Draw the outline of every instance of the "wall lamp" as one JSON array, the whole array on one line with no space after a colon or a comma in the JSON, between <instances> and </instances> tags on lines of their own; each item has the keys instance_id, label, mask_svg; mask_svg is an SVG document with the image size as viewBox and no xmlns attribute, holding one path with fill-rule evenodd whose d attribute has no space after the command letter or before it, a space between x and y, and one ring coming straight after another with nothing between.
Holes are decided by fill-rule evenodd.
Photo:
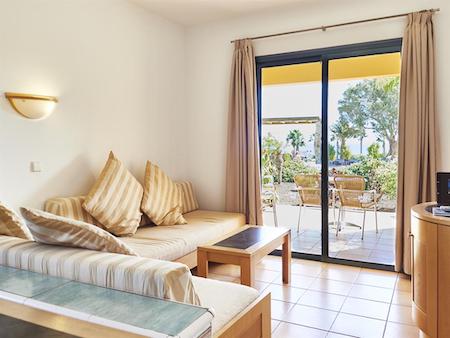
<instances>
[{"instance_id":1,"label":"wall lamp","mask_svg":"<svg viewBox=\"0 0 450 338\"><path fill-rule=\"evenodd\" d=\"M14 110L23 116L30 119L42 119L48 116L52 113L55 106L58 101L56 97L50 96L34 95L30 94L16 93L6 92L5 97L7 98Z\"/></svg>"}]
</instances>

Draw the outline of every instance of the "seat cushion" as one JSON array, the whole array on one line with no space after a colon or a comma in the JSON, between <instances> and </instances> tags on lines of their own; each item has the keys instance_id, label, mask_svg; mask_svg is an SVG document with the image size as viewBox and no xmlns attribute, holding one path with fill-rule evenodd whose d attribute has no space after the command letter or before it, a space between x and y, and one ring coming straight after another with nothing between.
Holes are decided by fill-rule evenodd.
<instances>
[{"instance_id":1,"label":"seat cushion","mask_svg":"<svg viewBox=\"0 0 450 338\"><path fill-rule=\"evenodd\" d=\"M40 243L64 246L76 247L99 251L137 256L135 252L119 239L106 231L92 224L49 213L44 211L33 209L21 208L22 215L27 221L28 226L32 233L35 240Z\"/></svg>"},{"instance_id":2,"label":"seat cushion","mask_svg":"<svg viewBox=\"0 0 450 338\"><path fill-rule=\"evenodd\" d=\"M32 235L26 225L24 220L12 209L5 205L4 203L0 202L0 235L5 235L10 236L17 237L29 240L33 240Z\"/></svg>"},{"instance_id":3,"label":"seat cushion","mask_svg":"<svg viewBox=\"0 0 450 338\"><path fill-rule=\"evenodd\" d=\"M213 333L218 331L237 315L245 309L251 303L258 298L259 294L257 290L243 285L227 282L225 282L193 276L192 278L195 289L200 299L202 306L207 307L213 310L214 316L212 327Z\"/></svg>"},{"instance_id":4,"label":"seat cushion","mask_svg":"<svg viewBox=\"0 0 450 338\"><path fill-rule=\"evenodd\" d=\"M140 223L142 214L140 210L140 205L143 194L143 189L141 185L127 169L121 161L116 158L111 151L109 157L98 179L86 197L82 207L104 226L106 230L118 236L124 236L134 234Z\"/></svg>"},{"instance_id":5,"label":"seat cushion","mask_svg":"<svg viewBox=\"0 0 450 338\"><path fill-rule=\"evenodd\" d=\"M153 226L148 226L140 227L134 236L121 238L124 242L141 256L158 259L171 260L175 260L188 254L196 250L198 246L213 241L245 224L245 218L244 214L201 210L197 210L184 215L188 224L178 225L174 225L169 227Z\"/></svg>"}]
</instances>

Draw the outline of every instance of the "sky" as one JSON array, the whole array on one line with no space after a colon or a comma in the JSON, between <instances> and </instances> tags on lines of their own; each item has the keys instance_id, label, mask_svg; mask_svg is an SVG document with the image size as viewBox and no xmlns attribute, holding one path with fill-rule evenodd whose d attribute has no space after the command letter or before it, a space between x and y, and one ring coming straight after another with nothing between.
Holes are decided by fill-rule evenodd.
<instances>
[{"instance_id":1,"label":"sky","mask_svg":"<svg viewBox=\"0 0 450 338\"><path fill-rule=\"evenodd\" d=\"M262 118L277 117L321 117L321 82L308 82L306 83L294 83L288 84L266 85L262 87ZM313 154L313 142L309 142L317 128L314 124L296 125L263 125L262 130L263 137L270 133L279 140L282 140L286 145L286 138L290 130L299 128L304 136L306 146L300 150L302 154ZM329 82L328 123L329 128L335 123L338 118L338 102L345 90L356 83L362 80L335 80ZM376 137L371 130L368 130L363 145L363 154L367 153L367 147L376 141ZM349 139L347 144L352 154L359 154L360 148L358 139ZM288 145L285 150L289 152L293 149Z\"/></svg>"}]
</instances>

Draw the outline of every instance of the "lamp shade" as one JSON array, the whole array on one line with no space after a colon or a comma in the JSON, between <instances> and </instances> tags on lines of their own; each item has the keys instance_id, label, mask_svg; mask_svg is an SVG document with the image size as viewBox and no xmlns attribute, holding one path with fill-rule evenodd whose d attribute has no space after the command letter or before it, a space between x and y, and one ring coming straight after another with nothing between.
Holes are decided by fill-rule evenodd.
<instances>
[{"instance_id":1,"label":"lamp shade","mask_svg":"<svg viewBox=\"0 0 450 338\"><path fill-rule=\"evenodd\" d=\"M58 101L56 97L50 96L34 95L30 94L14 93L5 93L5 96L8 100L15 111L27 118L32 119L42 119L48 116L52 113L55 106Z\"/></svg>"}]
</instances>

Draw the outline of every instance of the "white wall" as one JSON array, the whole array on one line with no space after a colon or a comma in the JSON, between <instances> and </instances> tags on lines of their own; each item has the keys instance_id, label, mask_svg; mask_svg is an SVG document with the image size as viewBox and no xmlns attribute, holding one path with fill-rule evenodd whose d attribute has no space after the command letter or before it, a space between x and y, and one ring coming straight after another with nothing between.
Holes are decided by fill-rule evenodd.
<instances>
[{"instance_id":1,"label":"white wall","mask_svg":"<svg viewBox=\"0 0 450 338\"><path fill-rule=\"evenodd\" d=\"M183 167L185 153L182 140L185 121L185 85L184 81L185 63L185 35L184 28L153 15L123 0L0 0L0 134L0 199L15 207L22 205L39 207L48 197L84 194L88 191L105 162L110 149L114 150L136 176L142 179L146 159L155 161L170 174L181 179L185 174ZM60 100L52 116L42 121L26 120L13 111L3 96L4 91L11 91L58 96ZM43 172L31 173L28 166L32 160L41 162Z\"/></svg>"},{"instance_id":2,"label":"white wall","mask_svg":"<svg viewBox=\"0 0 450 338\"><path fill-rule=\"evenodd\" d=\"M188 131L189 137L188 152L189 176L197 188L201 207L219 209L224 208L227 112L229 76L233 46L228 42L232 39L283 31L401 13L436 7L440 7L442 11L435 15L435 31L436 35L438 104L439 121L442 131L441 142L443 146L450 144L450 97L447 93L450 87L450 68L446 65L450 59L450 45L447 40L450 29L450 2L446 0L375 0L371 1L351 0L329 1L303 2L305 3L284 10L261 13L243 18L193 27L187 31L187 97L189 118ZM345 27L324 32L314 32L254 41L257 55L271 54L401 37L405 24L405 19L393 20ZM442 169L450 170L450 150L442 148Z\"/></svg>"}]
</instances>

